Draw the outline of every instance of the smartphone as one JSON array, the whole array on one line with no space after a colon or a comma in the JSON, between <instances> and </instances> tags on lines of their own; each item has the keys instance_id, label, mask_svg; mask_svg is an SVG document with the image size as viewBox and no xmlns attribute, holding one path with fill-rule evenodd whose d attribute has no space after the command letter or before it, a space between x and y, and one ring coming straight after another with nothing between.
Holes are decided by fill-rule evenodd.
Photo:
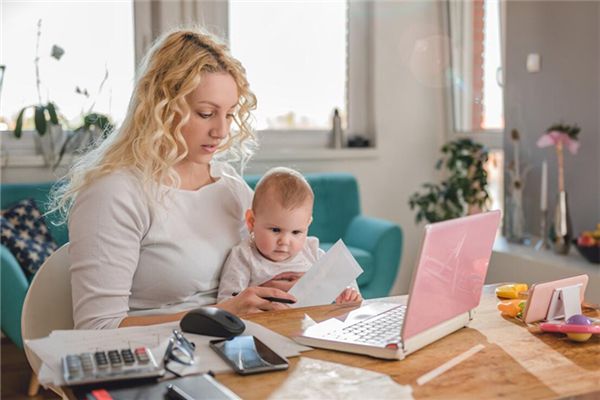
<instances>
[{"instance_id":1,"label":"smartphone","mask_svg":"<svg viewBox=\"0 0 600 400\"><path fill-rule=\"evenodd\" d=\"M254 336L236 336L232 338L220 340L213 340L209 342L210 347L221 357L239 374L244 375L285 369L289 368L287 359L279 355Z\"/></svg>"}]
</instances>

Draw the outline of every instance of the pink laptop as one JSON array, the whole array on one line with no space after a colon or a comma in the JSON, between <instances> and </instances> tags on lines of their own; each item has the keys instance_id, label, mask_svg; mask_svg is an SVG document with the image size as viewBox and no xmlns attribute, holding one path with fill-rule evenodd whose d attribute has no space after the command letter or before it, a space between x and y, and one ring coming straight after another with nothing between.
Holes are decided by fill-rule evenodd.
<instances>
[{"instance_id":1,"label":"pink laptop","mask_svg":"<svg viewBox=\"0 0 600 400\"><path fill-rule=\"evenodd\" d=\"M294 337L297 342L310 346L369 355L378 358L399 359L467 325L473 317L473 312L479 303L496 233L500 222L500 211L493 211L427 225L417 265L414 271L407 304L373 301L341 317L333 318L314 325L304 330L300 336Z\"/></svg>"}]
</instances>

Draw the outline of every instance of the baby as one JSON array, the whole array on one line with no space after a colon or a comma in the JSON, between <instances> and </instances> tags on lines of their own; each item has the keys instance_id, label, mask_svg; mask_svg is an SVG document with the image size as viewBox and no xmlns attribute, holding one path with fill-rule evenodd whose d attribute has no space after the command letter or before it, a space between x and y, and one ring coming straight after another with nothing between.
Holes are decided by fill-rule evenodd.
<instances>
[{"instance_id":1,"label":"baby","mask_svg":"<svg viewBox=\"0 0 600 400\"><path fill-rule=\"evenodd\" d=\"M270 170L261 178L256 187L251 208L246 211L245 217L250 236L232 249L223 267L218 294L218 301L231 297L250 286L257 286L271 279L276 275L283 272L306 272L325 252L319 248L319 240L315 237L307 237L308 228L312 220L314 194L309 184L299 172L288 168L278 167ZM353 302L363 300L355 282L337 297L336 303Z\"/></svg>"}]
</instances>

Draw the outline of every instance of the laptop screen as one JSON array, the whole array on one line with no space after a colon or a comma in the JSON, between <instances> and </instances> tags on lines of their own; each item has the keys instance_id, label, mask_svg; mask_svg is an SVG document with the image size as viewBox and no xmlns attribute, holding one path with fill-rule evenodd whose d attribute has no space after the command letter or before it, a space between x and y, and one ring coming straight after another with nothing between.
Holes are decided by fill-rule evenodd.
<instances>
[{"instance_id":1,"label":"laptop screen","mask_svg":"<svg viewBox=\"0 0 600 400\"><path fill-rule=\"evenodd\" d=\"M417 265L413 277L402 333L402 338L406 340L413 336L476 307L479 303L496 233L500 222L500 210L483 213L427 225Z\"/></svg>"}]
</instances>

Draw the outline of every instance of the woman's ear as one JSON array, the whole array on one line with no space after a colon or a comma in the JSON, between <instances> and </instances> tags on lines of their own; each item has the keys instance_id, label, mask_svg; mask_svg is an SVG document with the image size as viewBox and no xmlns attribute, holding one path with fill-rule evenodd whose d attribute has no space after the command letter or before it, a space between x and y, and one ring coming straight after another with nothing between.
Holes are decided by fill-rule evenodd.
<instances>
[{"instance_id":1,"label":"woman's ear","mask_svg":"<svg viewBox=\"0 0 600 400\"><path fill-rule=\"evenodd\" d=\"M247 209L245 215L245 217L247 228L249 232L252 232L254 228L255 218L252 209Z\"/></svg>"}]
</instances>

